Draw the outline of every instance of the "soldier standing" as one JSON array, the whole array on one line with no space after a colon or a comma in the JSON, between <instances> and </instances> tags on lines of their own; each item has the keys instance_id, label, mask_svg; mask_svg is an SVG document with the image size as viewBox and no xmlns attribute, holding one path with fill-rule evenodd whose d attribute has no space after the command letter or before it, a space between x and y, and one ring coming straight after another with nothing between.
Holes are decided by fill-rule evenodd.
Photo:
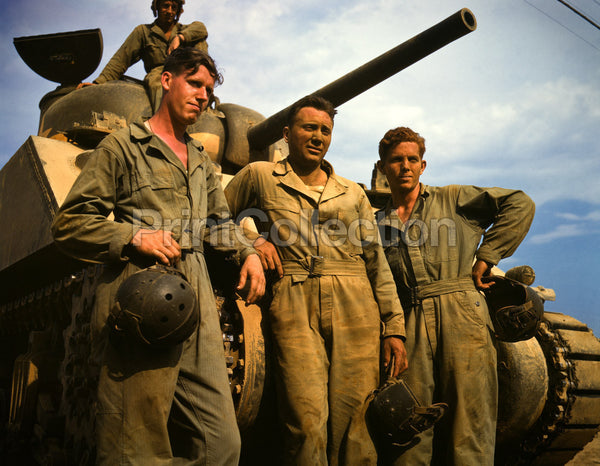
<instances>
[{"instance_id":1,"label":"soldier standing","mask_svg":"<svg viewBox=\"0 0 600 466\"><path fill-rule=\"evenodd\" d=\"M392 270L405 314L409 368L403 376L421 402L426 405L436 402L448 403L449 410L434 430L428 430L419 435L421 441L402 453L394 464L492 465L494 460L497 406L497 374L494 332L484 297L478 290L488 289L491 283L482 283L482 279L500 259L510 256L525 237L534 216L534 203L522 191L454 185L443 187L426 186L419 182L425 167L425 140L409 128L401 127L388 131L380 142L378 168L387 177L392 195L390 203L378 216L386 256Z\"/></svg>"},{"instance_id":2,"label":"soldier standing","mask_svg":"<svg viewBox=\"0 0 600 466\"><path fill-rule=\"evenodd\" d=\"M94 80L93 84L101 84L108 81L120 79L127 69L142 59L146 73L144 81L151 103L153 111L157 110L161 100L162 91L161 76L165 59L172 51L181 46L192 47L208 52L208 46L206 41L208 34L205 25L201 22L195 21L188 25L183 25L178 22L179 18L183 11L184 0L152 0L151 10L157 19L151 24L143 24L136 27L106 65L100 75ZM87 86L92 83L83 83Z\"/></svg>"},{"instance_id":3,"label":"soldier standing","mask_svg":"<svg viewBox=\"0 0 600 466\"><path fill-rule=\"evenodd\" d=\"M278 270L280 278L273 286L273 299L270 307L269 318L274 344L275 373L280 416L284 434L284 462L295 465L376 464L376 455L364 421L359 414L366 398L378 386L381 325L384 324L383 337L384 365L394 356L393 374L397 376L406 366L403 318L392 277L380 244L372 210L365 193L358 185L335 174L331 165L324 159L331 141L335 110L329 101L309 95L292 106L282 135L289 146L289 157L277 163L261 162L252 163L240 171L226 187L225 192L232 214L256 212L259 230L267 233L254 242L266 270Z\"/></svg>"},{"instance_id":4,"label":"soldier standing","mask_svg":"<svg viewBox=\"0 0 600 466\"><path fill-rule=\"evenodd\" d=\"M102 360L98 391L98 410L96 420L97 454L99 464L172 464L175 458L179 464L238 465L240 441L227 374L219 319L203 253L204 237L223 239L213 247L233 254L242 265L239 288L249 281L248 302L257 301L264 292L265 281L260 260L253 249L236 242L235 224L230 220L226 200L210 159L200 144L186 133L186 127L194 122L206 107L215 85L222 80L212 59L204 52L191 48L179 48L166 59L161 79L164 95L158 112L146 122L139 121L106 137L90 157L54 220L53 232L57 245L68 254L81 260L106 264L96 293L92 319L92 349ZM109 316L119 286L128 276L156 262L177 267L189 280L200 304L200 323L194 333L182 343L170 348L145 347L129 338L115 339Z\"/></svg>"}]
</instances>

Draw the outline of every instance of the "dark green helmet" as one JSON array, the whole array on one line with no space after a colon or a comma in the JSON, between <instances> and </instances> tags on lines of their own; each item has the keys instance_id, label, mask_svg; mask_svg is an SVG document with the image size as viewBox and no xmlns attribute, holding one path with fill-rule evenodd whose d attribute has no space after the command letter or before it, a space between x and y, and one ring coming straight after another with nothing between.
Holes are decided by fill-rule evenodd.
<instances>
[{"instance_id":1,"label":"dark green helmet","mask_svg":"<svg viewBox=\"0 0 600 466\"><path fill-rule=\"evenodd\" d=\"M494 283L489 289L484 291L497 338L502 341L513 342L527 340L535 336L544 312L543 302L535 290L515 280L506 277L496 276L489 276L482 279L483 283L493 281Z\"/></svg>"},{"instance_id":2,"label":"dark green helmet","mask_svg":"<svg viewBox=\"0 0 600 466\"><path fill-rule=\"evenodd\" d=\"M174 268L160 265L156 265L140 271L128 277L120 286L117 292L115 305L112 310L112 315L115 327L144 344L155 346L174 346L186 340L197 328L199 321L199 309L195 293L183 274Z\"/></svg>"}]
</instances>

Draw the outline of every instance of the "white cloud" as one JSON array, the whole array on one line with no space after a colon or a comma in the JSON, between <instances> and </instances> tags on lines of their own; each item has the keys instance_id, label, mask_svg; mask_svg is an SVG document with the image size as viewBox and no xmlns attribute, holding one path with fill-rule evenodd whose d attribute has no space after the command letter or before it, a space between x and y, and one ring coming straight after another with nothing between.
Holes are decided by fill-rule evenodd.
<instances>
[{"instance_id":1,"label":"white cloud","mask_svg":"<svg viewBox=\"0 0 600 466\"><path fill-rule=\"evenodd\" d=\"M600 221L600 210L596 210L584 215L578 215L571 213L557 213L556 215L557 217L572 221L589 221L596 222Z\"/></svg>"},{"instance_id":2,"label":"white cloud","mask_svg":"<svg viewBox=\"0 0 600 466\"><path fill-rule=\"evenodd\" d=\"M529 238L529 242L533 244L545 244L556 240L586 235L597 234L599 230L590 230L589 227L583 224L562 224L564 225L559 225L552 231L545 233L533 235Z\"/></svg>"}]
</instances>

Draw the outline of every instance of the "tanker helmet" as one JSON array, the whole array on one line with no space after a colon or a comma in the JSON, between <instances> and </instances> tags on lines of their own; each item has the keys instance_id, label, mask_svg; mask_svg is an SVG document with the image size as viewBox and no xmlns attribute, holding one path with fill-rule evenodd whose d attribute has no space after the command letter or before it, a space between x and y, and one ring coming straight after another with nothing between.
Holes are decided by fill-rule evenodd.
<instances>
[{"instance_id":1,"label":"tanker helmet","mask_svg":"<svg viewBox=\"0 0 600 466\"><path fill-rule=\"evenodd\" d=\"M185 0L171 0L178 4L178 11L175 16L175 20L176 22L180 19L179 18L183 11L183 5L185 4ZM151 9L153 13L153 14L156 18L158 15L158 9L160 4L162 0L152 0Z\"/></svg>"},{"instance_id":2,"label":"tanker helmet","mask_svg":"<svg viewBox=\"0 0 600 466\"><path fill-rule=\"evenodd\" d=\"M421 405L419 401L404 380L391 378L373 393L371 401L367 410L368 421L372 428L378 433L379 437L392 444L402 446L410 444L416 435L429 429L443 416L448 407L446 403L437 403L427 407Z\"/></svg>"},{"instance_id":3,"label":"tanker helmet","mask_svg":"<svg viewBox=\"0 0 600 466\"><path fill-rule=\"evenodd\" d=\"M543 302L534 289L510 278L498 276L491 276L482 278L483 282L495 281L495 282L485 293L487 303L497 337L500 341L515 342L529 339L535 336L543 315Z\"/></svg>"},{"instance_id":4,"label":"tanker helmet","mask_svg":"<svg viewBox=\"0 0 600 466\"><path fill-rule=\"evenodd\" d=\"M156 265L137 272L125 279L118 289L116 296L116 302L111 312L115 328L122 331L127 335L144 344L154 346L174 346L186 340L197 328L199 321L199 309L195 293L183 274L174 268L161 265Z\"/></svg>"}]
</instances>

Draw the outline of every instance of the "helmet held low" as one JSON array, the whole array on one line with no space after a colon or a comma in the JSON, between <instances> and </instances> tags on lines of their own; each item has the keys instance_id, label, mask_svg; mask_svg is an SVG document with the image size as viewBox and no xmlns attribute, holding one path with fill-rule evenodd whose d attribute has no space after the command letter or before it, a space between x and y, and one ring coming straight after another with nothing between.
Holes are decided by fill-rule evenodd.
<instances>
[{"instance_id":1,"label":"helmet held low","mask_svg":"<svg viewBox=\"0 0 600 466\"><path fill-rule=\"evenodd\" d=\"M410 444L415 436L429 429L442 418L448 407L446 403L437 403L430 406L423 406L416 397L404 380L391 378L379 388L373 392L371 401L367 410L368 420L373 429L379 433L379 437L394 445L404 446Z\"/></svg>"},{"instance_id":2,"label":"helmet held low","mask_svg":"<svg viewBox=\"0 0 600 466\"><path fill-rule=\"evenodd\" d=\"M115 305L111 311L115 327L142 343L147 345L168 347L176 345L186 340L196 329L199 323L199 308L195 293L183 274L174 268L161 265L155 265L133 274L123 281L117 292Z\"/></svg>"},{"instance_id":3,"label":"helmet held low","mask_svg":"<svg viewBox=\"0 0 600 466\"><path fill-rule=\"evenodd\" d=\"M543 315L544 309L543 302L535 290L515 280L500 276L482 277L483 283L493 281L494 283L489 289L484 291L490 314L497 337L500 341L513 342L527 340L535 336Z\"/></svg>"}]
</instances>

